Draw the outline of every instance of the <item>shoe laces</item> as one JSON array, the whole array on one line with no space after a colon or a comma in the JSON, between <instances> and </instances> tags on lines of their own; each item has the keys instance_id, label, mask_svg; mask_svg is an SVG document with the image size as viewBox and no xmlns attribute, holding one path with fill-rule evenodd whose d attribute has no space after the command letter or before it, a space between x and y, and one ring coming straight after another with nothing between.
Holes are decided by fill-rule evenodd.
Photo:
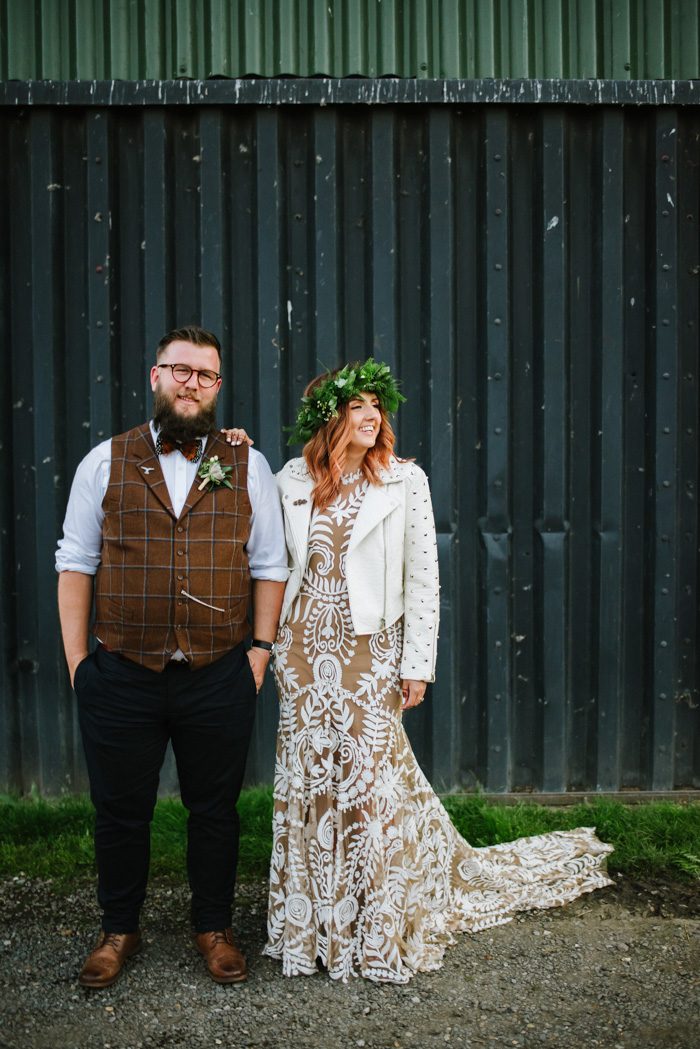
<instances>
[{"instance_id":1,"label":"shoe laces","mask_svg":"<svg viewBox=\"0 0 700 1049\"><path fill-rule=\"evenodd\" d=\"M217 930L211 931L208 934L211 939L211 947L214 947L220 944L228 944L229 941L225 930Z\"/></svg>"},{"instance_id":2,"label":"shoe laces","mask_svg":"<svg viewBox=\"0 0 700 1049\"><path fill-rule=\"evenodd\" d=\"M120 944L121 934L111 932L105 934L104 940L101 946L104 947L111 947L115 952L119 950Z\"/></svg>"}]
</instances>

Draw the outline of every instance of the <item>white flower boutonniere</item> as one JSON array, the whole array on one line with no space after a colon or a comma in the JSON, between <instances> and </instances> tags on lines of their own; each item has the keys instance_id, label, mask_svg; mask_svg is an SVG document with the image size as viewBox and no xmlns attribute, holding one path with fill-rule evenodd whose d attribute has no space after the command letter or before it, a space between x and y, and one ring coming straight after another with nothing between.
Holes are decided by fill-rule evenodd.
<instances>
[{"instance_id":1,"label":"white flower boutonniere","mask_svg":"<svg viewBox=\"0 0 700 1049\"><path fill-rule=\"evenodd\" d=\"M198 477L203 478L202 483L197 487L200 492L209 484L213 487L217 487L223 485L232 490L233 487L227 475L231 473L233 467L229 466L223 466L220 462L218 456L215 455L207 459L204 459L198 471Z\"/></svg>"}]
</instances>

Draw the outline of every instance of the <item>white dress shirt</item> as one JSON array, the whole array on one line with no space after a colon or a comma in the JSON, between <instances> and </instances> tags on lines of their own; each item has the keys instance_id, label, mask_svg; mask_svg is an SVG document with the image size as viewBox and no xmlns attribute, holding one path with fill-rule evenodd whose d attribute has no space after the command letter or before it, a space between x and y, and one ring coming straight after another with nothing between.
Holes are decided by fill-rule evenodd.
<instances>
[{"instance_id":1,"label":"white dress shirt","mask_svg":"<svg viewBox=\"0 0 700 1049\"><path fill-rule=\"evenodd\" d=\"M72 485L65 518L63 538L59 540L56 556L57 572L72 571L94 576L101 561L103 514L102 503L108 486L111 469L111 438L91 450L78 466ZM252 510L251 531L246 547L251 578L284 582L288 579L287 555L279 496L275 480L264 456L250 447L247 477L247 487ZM178 450L158 457L174 512L178 517L202 462L190 462ZM151 420L151 432L155 443L157 432Z\"/></svg>"}]
</instances>

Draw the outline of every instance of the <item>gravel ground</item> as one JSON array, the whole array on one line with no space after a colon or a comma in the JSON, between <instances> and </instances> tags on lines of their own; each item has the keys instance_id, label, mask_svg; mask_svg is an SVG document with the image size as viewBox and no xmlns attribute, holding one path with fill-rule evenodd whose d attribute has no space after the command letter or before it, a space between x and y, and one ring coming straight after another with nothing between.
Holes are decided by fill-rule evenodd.
<instances>
[{"instance_id":1,"label":"gravel ground","mask_svg":"<svg viewBox=\"0 0 700 1049\"><path fill-rule=\"evenodd\" d=\"M236 931L250 961L249 982L223 988L212 983L190 942L187 925L187 897L184 889L152 884L144 916L145 950L128 964L118 984L100 993L79 988L76 974L96 934L93 888L85 886L68 895L56 893L50 883L16 878L0 884L0 1048L7 1049L213 1049L219 1046L264 1049L363 1049L505 1046L691 1049L697 1046L700 1021L700 892L691 886L635 883L625 880L558 910L530 913L494 930L460 937L438 973L417 976L407 987L376 985L356 979L346 986L330 981L325 975L289 980L282 977L277 963L261 957L265 920L265 885L261 882L240 887L236 912Z\"/></svg>"}]
</instances>

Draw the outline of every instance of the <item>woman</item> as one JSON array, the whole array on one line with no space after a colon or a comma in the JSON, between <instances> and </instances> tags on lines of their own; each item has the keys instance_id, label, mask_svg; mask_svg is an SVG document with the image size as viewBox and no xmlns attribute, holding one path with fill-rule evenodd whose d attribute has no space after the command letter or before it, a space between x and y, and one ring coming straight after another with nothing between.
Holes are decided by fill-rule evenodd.
<instances>
[{"instance_id":1,"label":"woman","mask_svg":"<svg viewBox=\"0 0 700 1049\"><path fill-rule=\"evenodd\" d=\"M434 680L439 601L435 532L427 477L415 463L396 458L389 416L403 399L387 366L369 360L317 378L307 387L291 441L304 443L303 457L289 461L278 476L291 570L284 600L273 668L281 702L274 793L275 802L266 955L282 960L285 975L312 974L320 966L338 980L358 974L371 980L405 983L418 971L437 969L455 931L475 931L508 921L517 910L558 905L608 883L604 856L611 851L588 827L476 850L460 837L417 764L402 724L402 712L423 702L427 682Z\"/></svg>"}]
</instances>

